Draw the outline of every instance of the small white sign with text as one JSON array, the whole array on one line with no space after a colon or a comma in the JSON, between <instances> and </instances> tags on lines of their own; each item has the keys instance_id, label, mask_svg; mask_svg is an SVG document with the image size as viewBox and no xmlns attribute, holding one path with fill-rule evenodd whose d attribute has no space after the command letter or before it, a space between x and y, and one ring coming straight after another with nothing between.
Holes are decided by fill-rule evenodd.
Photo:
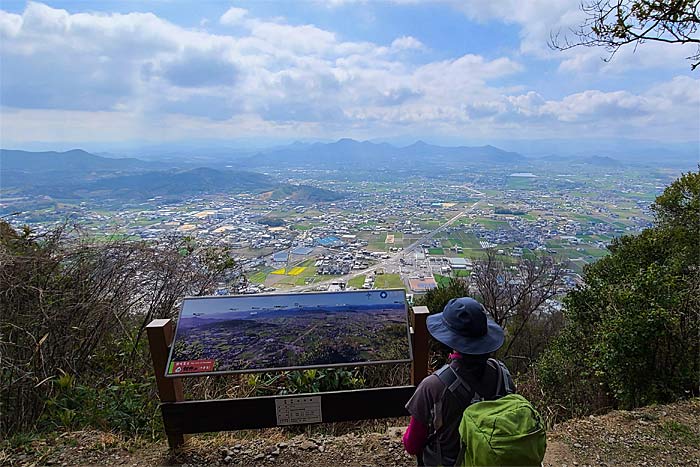
<instances>
[{"instance_id":1,"label":"small white sign with text","mask_svg":"<svg viewBox=\"0 0 700 467\"><path fill-rule=\"evenodd\" d=\"M285 398L275 399L277 425L289 425L313 423L317 423L322 422L321 403L321 396L303 396L305 397Z\"/></svg>"}]
</instances>

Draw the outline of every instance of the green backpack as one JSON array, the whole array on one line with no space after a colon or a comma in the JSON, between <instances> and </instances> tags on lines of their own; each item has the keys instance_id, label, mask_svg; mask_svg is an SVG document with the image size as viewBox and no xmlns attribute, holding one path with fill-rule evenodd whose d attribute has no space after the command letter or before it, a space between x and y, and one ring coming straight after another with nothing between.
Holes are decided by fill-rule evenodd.
<instances>
[{"instance_id":1,"label":"green backpack","mask_svg":"<svg viewBox=\"0 0 700 467\"><path fill-rule=\"evenodd\" d=\"M540 466L543 460L546 448L546 434L544 424L540 415L526 398L517 394L510 394L496 400L480 401L465 408L459 428L462 447L457 461L465 466Z\"/></svg>"}]
</instances>

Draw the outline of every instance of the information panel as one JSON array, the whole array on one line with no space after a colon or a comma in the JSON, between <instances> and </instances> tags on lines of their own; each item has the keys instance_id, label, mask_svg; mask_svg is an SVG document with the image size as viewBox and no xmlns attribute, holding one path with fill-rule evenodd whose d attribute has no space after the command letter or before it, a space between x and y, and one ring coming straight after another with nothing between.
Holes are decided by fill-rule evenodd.
<instances>
[{"instance_id":1,"label":"information panel","mask_svg":"<svg viewBox=\"0 0 700 467\"><path fill-rule=\"evenodd\" d=\"M407 306L404 290L372 290L366 291L200 297L187 297L183 301L165 376L172 377L319 367L327 367L410 361L411 356Z\"/></svg>"}]
</instances>

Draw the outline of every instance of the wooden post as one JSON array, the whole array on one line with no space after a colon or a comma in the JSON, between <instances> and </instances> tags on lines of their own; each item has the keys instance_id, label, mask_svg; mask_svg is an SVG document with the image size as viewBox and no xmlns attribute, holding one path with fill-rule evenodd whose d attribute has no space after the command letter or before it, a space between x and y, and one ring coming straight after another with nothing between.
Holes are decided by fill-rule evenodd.
<instances>
[{"instance_id":1,"label":"wooden post","mask_svg":"<svg viewBox=\"0 0 700 467\"><path fill-rule=\"evenodd\" d=\"M417 386L424 378L428 376L429 356L429 338L426 324L426 320L429 314L428 308L424 306L417 306L412 308L413 313L413 359L411 369L411 384Z\"/></svg>"},{"instance_id":2,"label":"wooden post","mask_svg":"<svg viewBox=\"0 0 700 467\"><path fill-rule=\"evenodd\" d=\"M169 349L174 337L174 328L172 320L168 319L155 319L146 328L159 397L161 402L179 402L184 400L184 395L182 381L179 379L165 377ZM176 448L180 446L184 443L185 439L183 433L167 432L168 423L164 423L166 427L166 433L170 448Z\"/></svg>"}]
</instances>

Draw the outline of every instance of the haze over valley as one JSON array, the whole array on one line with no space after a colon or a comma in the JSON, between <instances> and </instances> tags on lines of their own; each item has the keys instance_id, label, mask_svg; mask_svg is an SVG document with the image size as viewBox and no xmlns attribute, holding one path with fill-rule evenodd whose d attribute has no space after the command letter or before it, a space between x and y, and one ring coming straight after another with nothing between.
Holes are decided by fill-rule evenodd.
<instances>
[{"instance_id":1,"label":"haze over valley","mask_svg":"<svg viewBox=\"0 0 700 467\"><path fill-rule=\"evenodd\" d=\"M651 224L650 202L684 168L693 169L693 156L669 150L667 158L617 158L599 154L575 156L528 156L491 146L438 146L419 141L403 146L343 139L330 143L296 143L264 149L228 150L228 155L213 151L209 157L153 157L148 160L94 154L78 149L65 152L35 152L3 149L0 153L2 188L0 214L15 226L27 225L39 233L62 223L76 224L98 239L152 240L172 236L191 236L203 245L228 246L249 279L248 292L327 290L334 282L348 288L402 287L419 294L452 277L468 277L473 263L492 249L508 261L533 253L553 255L570 262L569 287L577 284L582 267L604 255L612 237L638 232Z\"/></svg>"}]
</instances>

